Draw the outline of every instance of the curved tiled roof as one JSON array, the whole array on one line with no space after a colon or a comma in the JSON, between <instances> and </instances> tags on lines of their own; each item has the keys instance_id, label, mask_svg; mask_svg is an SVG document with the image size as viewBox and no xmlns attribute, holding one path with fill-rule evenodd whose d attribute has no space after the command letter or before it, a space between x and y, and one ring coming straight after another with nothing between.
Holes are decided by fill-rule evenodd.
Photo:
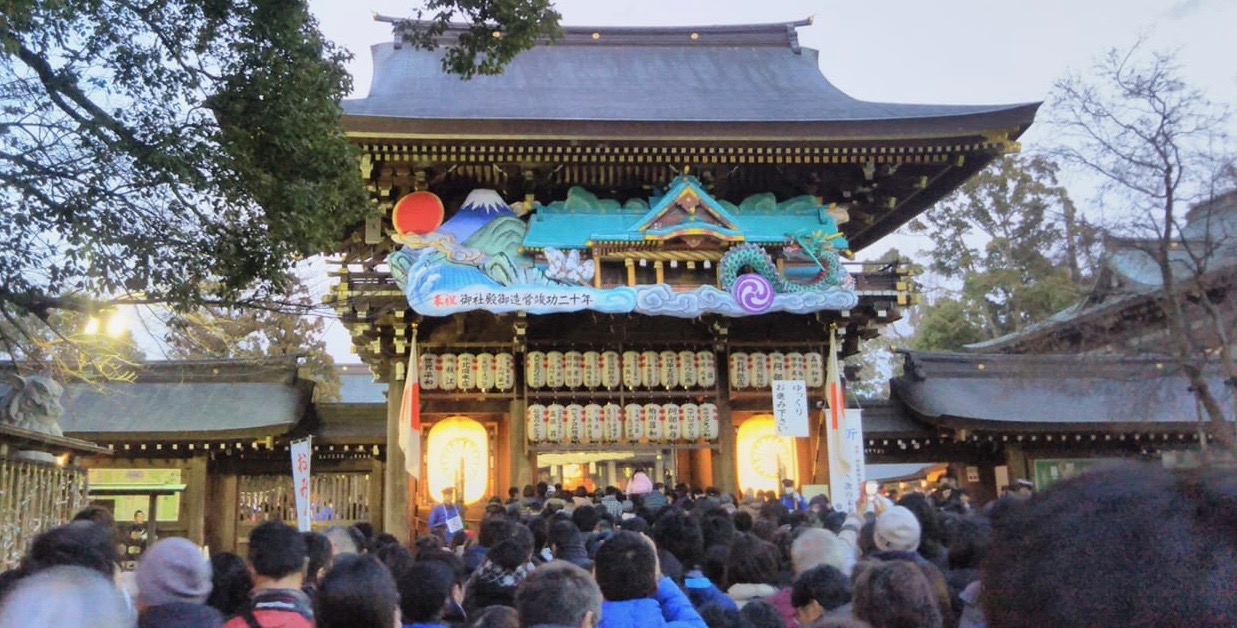
<instances>
[{"instance_id":1,"label":"curved tiled roof","mask_svg":"<svg viewBox=\"0 0 1237 628\"><path fill-rule=\"evenodd\" d=\"M431 120L465 120L728 123L839 123L869 127L871 122L930 120L935 135L956 135L1029 124L1038 104L961 106L882 103L857 100L840 91L819 71L817 51L799 47L795 30L799 23L723 27L619 28L571 27L558 43L538 46L518 55L501 75L462 79L442 72L442 50L429 51L397 42L373 45L374 77L368 97L343 102L347 116ZM406 23L390 18L378 18L395 23L397 38Z\"/></svg>"}]
</instances>

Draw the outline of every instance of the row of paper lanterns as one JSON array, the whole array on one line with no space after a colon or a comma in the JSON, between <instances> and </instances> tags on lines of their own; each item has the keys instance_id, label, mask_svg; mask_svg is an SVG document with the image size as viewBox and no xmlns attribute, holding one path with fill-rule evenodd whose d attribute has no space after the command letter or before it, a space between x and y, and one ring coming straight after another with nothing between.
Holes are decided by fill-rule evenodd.
<instances>
[{"instance_id":1,"label":"row of paper lanterns","mask_svg":"<svg viewBox=\"0 0 1237 628\"><path fill-rule=\"evenodd\" d=\"M719 433L718 409L715 404L639 404L633 403L622 406L614 403L581 405L577 404L531 404L526 408L527 440L537 443L575 444L579 443L660 442L715 440Z\"/></svg>"},{"instance_id":2,"label":"row of paper lanterns","mask_svg":"<svg viewBox=\"0 0 1237 628\"><path fill-rule=\"evenodd\" d=\"M464 391L478 390L483 392L491 390L508 391L514 387L515 375L515 365L513 353L492 353L484 352L476 354L471 353L423 354L419 356L419 371L418 375L421 388L425 390Z\"/></svg>"},{"instance_id":3,"label":"row of paper lanterns","mask_svg":"<svg viewBox=\"0 0 1237 628\"><path fill-rule=\"evenodd\" d=\"M822 353L816 352L793 352L778 352L734 352L730 354L728 363L730 385L732 389L768 389L774 380L805 380L807 387L820 387L825 377L825 370Z\"/></svg>"},{"instance_id":4,"label":"row of paper lanterns","mask_svg":"<svg viewBox=\"0 0 1237 628\"><path fill-rule=\"evenodd\" d=\"M589 389L644 388L710 388L715 385L717 373L714 353L710 351L667 351L627 351L620 353L616 351L565 351L528 351L525 361L525 378L529 388L570 389L585 388Z\"/></svg>"}]
</instances>

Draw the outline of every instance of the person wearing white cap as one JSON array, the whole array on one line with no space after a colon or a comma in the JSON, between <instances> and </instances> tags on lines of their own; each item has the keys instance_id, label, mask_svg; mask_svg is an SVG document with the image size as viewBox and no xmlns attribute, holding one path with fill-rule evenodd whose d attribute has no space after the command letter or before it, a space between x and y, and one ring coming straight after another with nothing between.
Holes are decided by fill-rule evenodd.
<instances>
[{"instance_id":1,"label":"person wearing white cap","mask_svg":"<svg viewBox=\"0 0 1237 628\"><path fill-rule=\"evenodd\" d=\"M891 506L883 511L876 519L873 540L875 547L881 552L894 552L915 553L919 547L921 534L921 527L919 521L910 510L902 506Z\"/></svg>"}]
</instances>

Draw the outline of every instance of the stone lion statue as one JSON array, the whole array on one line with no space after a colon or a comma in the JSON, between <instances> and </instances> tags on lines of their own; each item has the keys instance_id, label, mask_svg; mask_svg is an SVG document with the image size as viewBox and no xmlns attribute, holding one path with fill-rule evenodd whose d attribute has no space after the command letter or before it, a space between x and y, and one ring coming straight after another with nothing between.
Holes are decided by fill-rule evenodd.
<instances>
[{"instance_id":1,"label":"stone lion statue","mask_svg":"<svg viewBox=\"0 0 1237 628\"><path fill-rule=\"evenodd\" d=\"M0 402L0 423L23 429L56 436L63 436L63 431L58 422L64 411L61 400L64 390L60 384L48 377L41 375L11 375L8 379L10 389Z\"/></svg>"}]
</instances>

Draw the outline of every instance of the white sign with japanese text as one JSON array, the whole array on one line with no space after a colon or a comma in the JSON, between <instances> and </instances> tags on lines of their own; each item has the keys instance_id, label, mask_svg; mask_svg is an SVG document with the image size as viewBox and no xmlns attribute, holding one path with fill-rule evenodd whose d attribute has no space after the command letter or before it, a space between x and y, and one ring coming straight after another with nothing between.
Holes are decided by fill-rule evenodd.
<instances>
[{"instance_id":1,"label":"white sign with japanese text","mask_svg":"<svg viewBox=\"0 0 1237 628\"><path fill-rule=\"evenodd\" d=\"M311 478L312 437L308 437L302 440L292 442L290 446L292 467L293 484L295 493L295 502L298 530L302 532L310 532L313 515L312 507Z\"/></svg>"},{"instance_id":2,"label":"white sign with japanese text","mask_svg":"<svg viewBox=\"0 0 1237 628\"><path fill-rule=\"evenodd\" d=\"M835 508L853 512L862 494L865 475L865 461L864 442L861 419L861 409L846 409L841 416L836 430L832 425L826 425L828 454L830 470L830 490Z\"/></svg>"},{"instance_id":3,"label":"white sign with japanese text","mask_svg":"<svg viewBox=\"0 0 1237 628\"><path fill-rule=\"evenodd\" d=\"M806 383L802 380L773 380L772 385L773 411L778 436L807 437L810 432L809 428L807 394Z\"/></svg>"}]
</instances>

